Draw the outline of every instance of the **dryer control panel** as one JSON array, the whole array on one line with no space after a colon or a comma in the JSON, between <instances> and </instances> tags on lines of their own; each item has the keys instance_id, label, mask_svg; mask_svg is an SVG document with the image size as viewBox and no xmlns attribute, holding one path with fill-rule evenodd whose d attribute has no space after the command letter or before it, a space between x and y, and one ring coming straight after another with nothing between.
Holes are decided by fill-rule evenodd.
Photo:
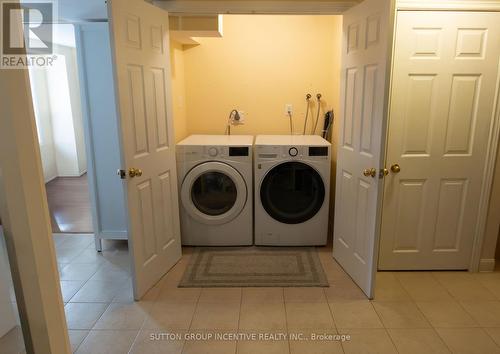
<instances>
[{"instance_id":1,"label":"dryer control panel","mask_svg":"<svg viewBox=\"0 0 500 354\"><path fill-rule=\"evenodd\" d=\"M264 160L283 159L302 159L306 158L310 160L326 160L330 158L330 148L327 146L256 146L256 158Z\"/></svg>"},{"instance_id":2,"label":"dryer control panel","mask_svg":"<svg viewBox=\"0 0 500 354\"><path fill-rule=\"evenodd\" d=\"M311 156L328 156L329 150L330 149L326 146L312 146L308 148L308 155Z\"/></svg>"}]
</instances>

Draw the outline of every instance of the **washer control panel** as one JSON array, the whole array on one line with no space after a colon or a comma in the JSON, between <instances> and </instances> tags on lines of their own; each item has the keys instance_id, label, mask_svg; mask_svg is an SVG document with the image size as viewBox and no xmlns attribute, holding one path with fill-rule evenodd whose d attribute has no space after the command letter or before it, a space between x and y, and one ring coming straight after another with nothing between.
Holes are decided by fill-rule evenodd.
<instances>
[{"instance_id":1,"label":"washer control panel","mask_svg":"<svg viewBox=\"0 0 500 354\"><path fill-rule=\"evenodd\" d=\"M210 145L206 146L198 145L194 146L178 146L176 150L176 156L178 163L191 161L212 160L223 160L243 162L252 161L252 146L238 146L216 145Z\"/></svg>"},{"instance_id":2,"label":"washer control panel","mask_svg":"<svg viewBox=\"0 0 500 354\"><path fill-rule=\"evenodd\" d=\"M246 159L251 158L251 147L245 146L206 146L202 148L202 156L212 159L217 158L227 158Z\"/></svg>"}]
</instances>

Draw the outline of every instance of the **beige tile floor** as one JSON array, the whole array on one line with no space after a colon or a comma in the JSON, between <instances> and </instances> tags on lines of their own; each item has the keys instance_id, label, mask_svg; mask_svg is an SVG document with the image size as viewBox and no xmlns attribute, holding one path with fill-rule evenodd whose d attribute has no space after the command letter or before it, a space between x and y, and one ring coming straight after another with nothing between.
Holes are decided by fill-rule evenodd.
<instances>
[{"instance_id":1,"label":"beige tile floor","mask_svg":"<svg viewBox=\"0 0 500 354\"><path fill-rule=\"evenodd\" d=\"M476 274L462 272L378 272L375 300L369 301L332 258L330 248L317 248L331 286L327 288L249 288L181 289L176 287L189 260L191 249L185 249L183 259L139 302L133 302L126 244L122 242L105 242L103 254L97 254L93 248L93 239L88 236L71 236L57 235L55 239L61 277L61 283L71 342L75 353L172 353L270 353L356 353L470 353L487 354L500 353L500 272ZM209 334L237 332L249 335L257 333L302 334L307 340L236 340L232 338L223 341L210 338ZM350 341L309 340L311 334L341 334L350 336ZM10 353L2 348L17 348L12 343L19 339L19 333L14 332L0 340L0 353ZM155 340L149 338L162 333L179 334L175 338ZM197 334L207 340L184 340L184 334Z\"/></svg>"}]
</instances>

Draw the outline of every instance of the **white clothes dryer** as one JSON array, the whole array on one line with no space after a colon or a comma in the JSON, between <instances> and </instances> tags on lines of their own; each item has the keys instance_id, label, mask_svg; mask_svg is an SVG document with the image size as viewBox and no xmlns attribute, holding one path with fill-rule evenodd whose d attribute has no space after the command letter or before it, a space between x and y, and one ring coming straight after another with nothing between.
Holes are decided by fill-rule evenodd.
<instances>
[{"instance_id":1,"label":"white clothes dryer","mask_svg":"<svg viewBox=\"0 0 500 354\"><path fill-rule=\"evenodd\" d=\"M320 136L312 135L293 136L289 135L260 135L256 137L254 148L255 154L254 170L255 192L255 245L284 245L288 246L325 245L327 241L328 220L329 212L331 153L331 144Z\"/></svg>"}]
</instances>

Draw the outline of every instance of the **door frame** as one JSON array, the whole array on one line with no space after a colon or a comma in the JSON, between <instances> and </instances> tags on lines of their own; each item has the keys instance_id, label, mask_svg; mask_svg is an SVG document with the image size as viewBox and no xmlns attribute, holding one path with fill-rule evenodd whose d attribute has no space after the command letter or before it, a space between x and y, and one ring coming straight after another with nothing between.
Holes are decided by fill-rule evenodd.
<instances>
[{"instance_id":1,"label":"door frame","mask_svg":"<svg viewBox=\"0 0 500 354\"><path fill-rule=\"evenodd\" d=\"M486 234L487 219L489 209L495 171L495 167L500 168L500 166L496 166L496 161L499 143L500 143L500 60L499 58L497 79L496 94L492 119L490 127L490 133L488 139L488 144L485 169L483 177L483 183L481 193L478 222L476 229L476 234L474 242L469 270L475 272L486 270L491 267L487 260L480 259ZM484 266L482 261L485 261ZM500 7L499 9L499 16L500 14Z\"/></svg>"},{"instance_id":2,"label":"door frame","mask_svg":"<svg viewBox=\"0 0 500 354\"><path fill-rule=\"evenodd\" d=\"M0 153L1 167L0 180L3 186L0 191L0 207L7 249L26 350L29 353L71 353L64 311L51 226L43 176L40 151L37 136L28 70L20 69L0 69L0 104L2 115L0 122Z\"/></svg>"},{"instance_id":3,"label":"door frame","mask_svg":"<svg viewBox=\"0 0 500 354\"><path fill-rule=\"evenodd\" d=\"M495 12L500 11L500 1L496 0L491 1L457 0L397 0L397 11L465 11Z\"/></svg>"},{"instance_id":4,"label":"door frame","mask_svg":"<svg viewBox=\"0 0 500 354\"><path fill-rule=\"evenodd\" d=\"M500 58L499 60L495 98L488 139L485 167L483 175L478 216L478 220L474 234L473 248L471 254L468 271L475 272L491 268L490 264L482 264L481 254L486 234L487 219L494 177L497 153L500 142ZM400 11L442 11L465 12L496 12L500 13L500 0L490 1L458 0L396 0L396 5L394 13L394 33L392 47L391 63L394 63L394 53L395 45L394 40L397 28L397 16ZM386 130L384 133L386 142L385 152L387 152L388 140L388 130L391 117L388 116ZM391 83L390 88L392 94L392 66L390 76ZM387 159L385 155L385 161L387 166ZM388 108L391 103L389 98ZM384 212L380 206L381 212Z\"/></svg>"}]
</instances>

